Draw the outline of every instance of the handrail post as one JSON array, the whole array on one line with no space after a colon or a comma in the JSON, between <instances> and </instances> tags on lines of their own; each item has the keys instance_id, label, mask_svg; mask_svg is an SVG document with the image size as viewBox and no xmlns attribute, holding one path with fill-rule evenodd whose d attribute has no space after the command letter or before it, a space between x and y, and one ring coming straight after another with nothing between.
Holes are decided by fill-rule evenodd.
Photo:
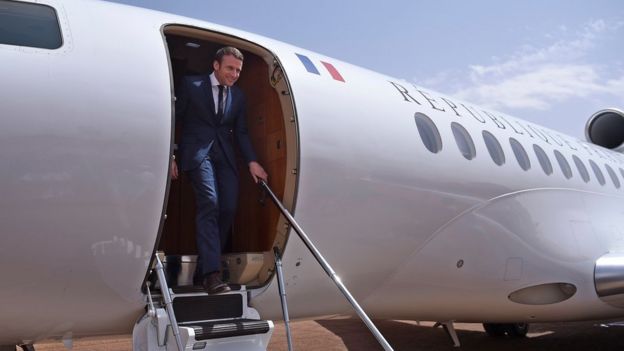
<instances>
[{"instance_id":1,"label":"handrail post","mask_svg":"<svg viewBox=\"0 0 624 351\"><path fill-rule=\"evenodd\" d=\"M175 316L172 304L172 300L171 296L164 272L164 269L161 260L156 253L156 270L159 282L160 282L160 288L162 293L169 319L176 342L179 351L184 351L179 330L178 324Z\"/></svg>"},{"instance_id":2,"label":"handrail post","mask_svg":"<svg viewBox=\"0 0 624 351\"><path fill-rule=\"evenodd\" d=\"M276 264L276 270L278 282L278 286L281 302L286 333L287 338L288 350L291 351L293 350L292 343L290 328L289 323L289 317L287 304L286 297L285 286L283 278L283 273L281 257L280 252L278 247L274 247L275 260Z\"/></svg>"},{"instance_id":3,"label":"handrail post","mask_svg":"<svg viewBox=\"0 0 624 351\"><path fill-rule=\"evenodd\" d=\"M334 282L353 307L358 315L373 334L385 351L393 351L393 349L376 327L358 303L353 297L346 287L341 281L339 277L305 233L292 216L272 191L265 181L259 180L260 184L267 192L276 206L288 221L304 243L325 271Z\"/></svg>"}]
</instances>

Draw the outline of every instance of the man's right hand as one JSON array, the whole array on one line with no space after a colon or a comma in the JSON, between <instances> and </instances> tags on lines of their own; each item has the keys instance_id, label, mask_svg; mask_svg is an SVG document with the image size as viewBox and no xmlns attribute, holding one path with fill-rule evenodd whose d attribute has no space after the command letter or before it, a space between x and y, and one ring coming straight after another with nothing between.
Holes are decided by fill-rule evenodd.
<instances>
[{"instance_id":1,"label":"man's right hand","mask_svg":"<svg viewBox=\"0 0 624 351\"><path fill-rule=\"evenodd\" d=\"M174 158L171 163L170 173L173 180L177 180L179 176L179 174L177 164L175 158Z\"/></svg>"}]
</instances>

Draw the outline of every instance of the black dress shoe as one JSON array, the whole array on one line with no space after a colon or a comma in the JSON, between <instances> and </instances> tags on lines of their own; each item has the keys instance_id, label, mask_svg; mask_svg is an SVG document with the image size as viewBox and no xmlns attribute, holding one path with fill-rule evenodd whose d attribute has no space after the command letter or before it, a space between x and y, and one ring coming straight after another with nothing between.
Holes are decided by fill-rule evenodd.
<instances>
[{"instance_id":1,"label":"black dress shoe","mask_svg":"<svg viewBox=\"0 0 624 351\"><path fill-rule=\"evenodd\" d=\"M221 280L219 276L219 272L214 272L205 276L203 283L203 287L206 292L211 295L215 294L219 294L227 292L231 290L229 286L223 282Z\"/></svg>"}]
</instances>

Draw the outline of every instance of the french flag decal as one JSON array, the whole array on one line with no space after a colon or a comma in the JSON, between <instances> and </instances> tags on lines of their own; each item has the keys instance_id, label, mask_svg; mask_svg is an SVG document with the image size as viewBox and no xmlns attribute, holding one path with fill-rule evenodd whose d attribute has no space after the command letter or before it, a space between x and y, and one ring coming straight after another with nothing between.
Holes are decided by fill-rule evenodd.
<instances>
[{"instance_id":1,"label":"french flag decal","mask_svg":"<svg viewBox=\"0 0 624 351\"><path fill-rule=\"evenodd\" d=\"M296 53L297 56L302 63L306 70L310 73L318 75L322 75L312 61L307 56ZM331 63L320 61L320 62L325 69L331 76L335 80L345 82L344 78L342 76L338 71Z\"/></svg>"}]
</instances>

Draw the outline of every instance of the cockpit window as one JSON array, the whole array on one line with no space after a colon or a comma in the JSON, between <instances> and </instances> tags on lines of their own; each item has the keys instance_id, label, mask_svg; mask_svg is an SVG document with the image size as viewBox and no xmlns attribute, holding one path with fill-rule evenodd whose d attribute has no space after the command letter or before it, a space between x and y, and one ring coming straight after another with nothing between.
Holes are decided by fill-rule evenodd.
<instances>
[{"instance_id":1,"label":"cockpit window","mask_svg":"<svg viewBox=\"0 0 624 351\"><path fill-rule=\"evenodd\" d=\"M58 18L55 10L51 7L44 5L12 1L0 0L0 44L31 47L47 49L56 49L62 47L62 37Z\"/></svg>"},{"instance_id":2,"label":"cockpit window","mask_svg":"<svg viewBox=\"0 0 624 351\"><path fill-rule=\"evenodd\" d=\"M531 168L531 165L530 160L527 153L522 145L522 144L515 139L510 137L509 141L515 156L519 165L522 169L526 171Z\"/></svg>"},{"instance_id":3,"label":"cockpit window","mask_svg":"<svg viewBox=\"0 0 624 351\"><path fill-rule=\"evenodd\" d=\"M454 122L450 125L456 142L458 147L464 158L469 160L473 159L476 155L476 151L474 143L470 135L464 127L458 123Z\"/></svg>"},{"instance_id":4,"label":"cockpit window","mask_svg":"<svg viewBox=\"0 0 624 351\"><path fill-rule=\"evenodd\" d=\"M438 153L442 148L442 142L441 137L437 128L434 123L429 117L424 114L420 113L416 113L414 117L421 139L423 143L428 150L433 153Z\"/></svg>"}]
</instances>

